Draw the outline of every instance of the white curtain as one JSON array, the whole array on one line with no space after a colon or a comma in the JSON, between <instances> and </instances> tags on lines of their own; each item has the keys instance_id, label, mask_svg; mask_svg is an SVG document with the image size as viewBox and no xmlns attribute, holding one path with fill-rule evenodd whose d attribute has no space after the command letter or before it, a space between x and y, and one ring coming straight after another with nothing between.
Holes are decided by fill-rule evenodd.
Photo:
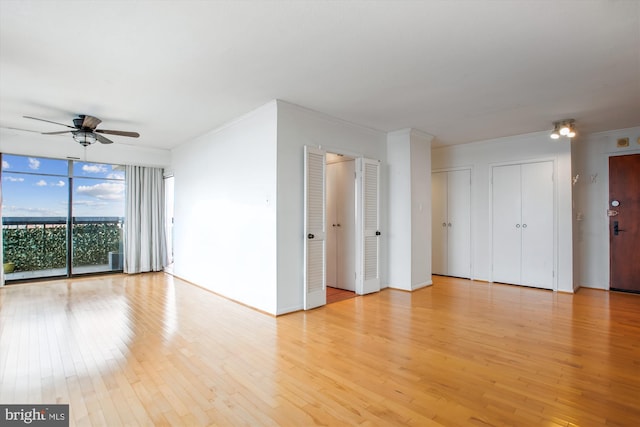
<instances>
[{"instance_id":1,"label":"white curtain","mask_svg":"<svg viewBox=\"0 0 640 427\"><path fill-rule=\"evenodd\" d=\"M153 271L161 271L167 263L165 225L164 180L163 169L137 166L126 166L126 207L124 246L124 272L130 274Z\"/></svg>"}]
</instances>

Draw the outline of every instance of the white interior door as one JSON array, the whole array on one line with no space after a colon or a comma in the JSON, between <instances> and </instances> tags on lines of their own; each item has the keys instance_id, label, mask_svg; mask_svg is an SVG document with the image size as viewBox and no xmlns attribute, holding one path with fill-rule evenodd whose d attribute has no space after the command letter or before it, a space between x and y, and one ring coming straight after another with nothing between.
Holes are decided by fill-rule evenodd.
<instances>
[{"instance_id":1,"label":"white interior door","mask_svg":"<svg viewBox=\"0 0 640 427\"><path fill-rule=\"evenodd\" d=\"M337 226L338 222L339 177L338 178L339 164L326 164L326 249L325 253L326 259L326 285L332 287L338 287L338 233L339 231Z\"/></svg>"},{"instance_id":2,"label":"white interior door","mask_svg":"<svg viewBox=\"0 0 640 427\"><path fill-rule=\"evenodd\" d=\"M492 236L493 246L492 250L493 270L493 281L520 285L521 273L521 188L520 165L493 166L492 175Z\"/></svg>"},{"instance_id":3,"label":"white interior door","mask_svg":"<svg viewBox=\"0 0 640 427\"><path fill-rule=\"evenodd\" d=\"M339 163L340 167L339 199L337 209L337 287L344 290L355 291L356 255L356 250L355 246L356 236L355 173L355 160L350 160Z\"/></svg>"},{"instance_id":4,"label":"white interior door","mask_svg":"<svg viewBox=\"0 0 640 427\"><path fill-rule=\"evenodd\" d=\"M432 175L432 270L433 274L448 275L447 262L448 246L447 242L448 238L447 225L448 221L447 206L447 172L434 172Z\"/></svg>"},{"instance_id":5,"label":"white interior door","mask_svg":"<svg viewBox=\"0 0 640 427\"><path fill-rule=\"evenodd\" d=\"M379 227L379 161L361 158L357 162L358 187L359 191L357 215L359 232L357 242L358 246L357 251L360 265L356 289L356 294L365 294L380 291L379 262L379 240L381 233Z\"/></svg>"},{"instance_id":6,"label":"white interior door","mask_svg":"<svg viewBox=\"0 0 640 427\"><path fill-rule=\"evenodd\" d=\"M326 199L325 188L326 164L324 151L313 147L305 147L304 178L304 228L305 232L304 259L304 309L308 310L326 304L326 278L325 271L326 265L325 261L326 257L325 238Z\"/></svg>"},{"instance_id":7,"label":"white interior door","mask_svg":"<svg viewBox=\"0 0 640 427\"><path fill-rule=\"evenodd\" d=\"M521 169L522 185L522 263L521 284L529 286L551 289L553 288L553 261L554 257L553 244L553 161L523 164Z\"/></svg>"},{"instance_id":8,"label":"white interior door","mask_svg":"<svg viewBox=\"0 0 640 427\"><path fill-rule=\"evenodd\" d=\"M448 235L447 248L447 274L451 276L469 278L471 277L471 179L470 170L463 170L449 171L447 174L447 231Z\"/></svg>"}]
</instances>

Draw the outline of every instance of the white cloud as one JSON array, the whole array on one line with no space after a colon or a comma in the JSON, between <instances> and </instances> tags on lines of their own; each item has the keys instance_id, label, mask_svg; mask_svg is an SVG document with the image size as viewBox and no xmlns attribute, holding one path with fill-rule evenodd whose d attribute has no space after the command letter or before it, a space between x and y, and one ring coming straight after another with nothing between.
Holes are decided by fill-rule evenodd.
<instances>
[{"instance_id":1,"label":"white cloud","mask_svg":"<svg viewBox=\"0 0 640 427\"><path fill-rule=\"evenodd\" d=\"M35 185L38 186L47 186L47 183L43 180L38 181Z\"/></svg>"},{"instance_id":2,"label":"white cloud","mask_svg":"<svg viewBox=\"0 0 640 427\"><path fill-rule=\"evenodd\" d=\"M11 176L4 176L3 179L10 182L23 182L24 180L24 178Z\"/></svg>"},{"instance_id":3,"label":"white cloud","mask_svg":"<svg viewBox=\"0 0 640 427\"><path fill-rule=\"evenodd\" d=\"M106 173L107 169L105 165L99 164L86 164L82 166L82 170L85 172L92 173Z\"/></svg>"},{"instance_id":4,"label":"white cloud","mask_svg":"<svg viewBox=\"0 0 640 427\"><path fill-rule=\"evenodd\" d=\"M63 187L65 186L65 182L61 180L60 180L56 183L50 183L50 185L54 186Z\"/></svg>"},{"instance_id":5,"label":"white cloud","mask_svg":"<svg viewBox=\"0 0 640 427\"><path fill-rule=\"evenodd\" d=\"M2 169L9 169L10 167L9 163L5 160L2 160Z\"/></svg>"},{"instance_id":6,"label":"white cloud","mask_svg":"<svg viewBox=\"0 0 640 427\"><path fill-rule=\"evenodd\" d=\"M110 179L115 179L124 180L125 176L124 177L124 172L119 172L119 171L117 172L113 172L107 175L107 178Z\"/></svg>"},{"instance_id":7,"label":"white cloud","mask_svg":"<svg viewBox=\"0 0 640 427\"><path fill-rule=\"evenodd\" d=\"M30 158L32 157L28 158L29 166L29 168L34 170L38 170L40 166L40 161L34 158Z\"/></svg>"},{"instance_id":8,"label":"white cloud","mask_svg":"<svg viewBox=\"0 0 640 427\"><path fill-rule=\"evenodd\" d=\"M125 187L123 183L117 183L105 182L89 186L80 186L76 189L78 194L93 197L102 200L118 200L123 199Z\"/></svg>"}]
</instances>

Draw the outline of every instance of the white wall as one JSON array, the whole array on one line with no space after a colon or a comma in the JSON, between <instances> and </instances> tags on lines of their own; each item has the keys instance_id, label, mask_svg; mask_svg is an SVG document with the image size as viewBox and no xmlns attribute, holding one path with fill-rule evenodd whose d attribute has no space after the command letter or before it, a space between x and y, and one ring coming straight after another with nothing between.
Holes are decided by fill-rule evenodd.
<instances>
[{"instance_id":1,"label":"white wall","mask_svg":"<svg viewBox=\"0 0 640 427\"><path fill-rule=\"evenodd\" d=\"M361 156L382 161L381 176L381 267L381 284L386 287L387 279L387 246L385 233L387 226L386 208L387 204L386 151L386 134L381 132L359 126L294 105L278 100L277 189L278 200L277 207L277 275L278 279L277 308L278 314L299 310L303 308L303 246L304 240L303 217L303 150L305 145L320 146L330 152L350 155L355 158Z\"/></svg>"},{"instance_id":2,"label":"white wall","mask_svg":"<svg viewBox=\"0 0 640 427\"><path fill-rule=\"evenodd\" d=\"M411 236L412 225L411 194L411 170L410 166L411 152L410 138L406 131L390 132L387 137L387 167L389 178L389 230L387 234L389 251L389 285L394 288L410 290L412 281L412 259Z\"/></svg>"},{"instance_id":3,"label":"white wall","mask_svg":"<svg viewBox=\"0 0 640 427\"><path fill-rule=\"evenodd\" d=\"M387 157L389 181L389 238L389 287L411 291L432 284L431 275L431 189L430 181L431 171L430 145L432 136L413 129L405 129L387 134Z\"/></svg>"},{"instance_id":4,"label":"white wall","mask_svg":"<svg viewBox=\"0 0 640 427\"><path fill-rule=\"evenodd\" d=\"M472 278L480 280L490 281L492 264L491 253L490 182L492 165L537 160L554 160L556 169L556 213L557 223L555 249L557 291L574 292L572 249L572 198L571 175L571 152L569 139L551 140L547 131L448 147L436 148L432 150L432 169L459 167L472 167L472 199L471 203L472 221Z\"/></svg>"},{"instance_id":5,"label":"white wall","mask_svg":"<svg viewBox=\"0 0 640 427\"><path fill-rule=\"evenodd\" d=\"M586 287L604 289L609 289L609 220L606 213L608 208L609 178L608 162L610 156L625 154L640 153L640 145L637 140L640 136L640 127L616 130L594 134L578 139L572 143L573 176L579 175L574 188L574 233L575 267L574 272L578 285ZM629 138L629 147L617 147L618 138Z\"/></svg>"},{"instance_id":6,"label":"white wall","mask_svg":"<svg viewBox=\"0 0 640 427\"><path fill-rule=\"evenodd\" d=\"M413 131L411 137L411 207L412 229L411 236L412 258L411 273L412 271L411 291L432 284L431 255L432 242L431 213L431 144L432 136Z\"/></svg>"},{"instance_id":7,"label":"white wall","mask_svg":"<svg viewBox=\"0 0 640 427\"><path fill-rule=\"evenodd\" d=\"M0 129L0 152L11 154L42 157L59 159L76 158L85 161L111 164L165 167L171 164L171 150L135 146L135 141L130 145L116 142L108 145L97 143L85 148L73 140L71 136L66 137L41 135L34 133Z\"/></svg>"},{"instance_id":8,"label":"white wall","mask_svg":"<svg viewBox=\"0 0 640 427\"><path fill-rule=\"evenodd\" d=\"M174 271L175 275L237 301L272 314L276 314L276 163L277 107L275 102L271 102L224 127L204 135L173 150L173 171L175 179L175 210Z\"/></svg>"}]
</instances>

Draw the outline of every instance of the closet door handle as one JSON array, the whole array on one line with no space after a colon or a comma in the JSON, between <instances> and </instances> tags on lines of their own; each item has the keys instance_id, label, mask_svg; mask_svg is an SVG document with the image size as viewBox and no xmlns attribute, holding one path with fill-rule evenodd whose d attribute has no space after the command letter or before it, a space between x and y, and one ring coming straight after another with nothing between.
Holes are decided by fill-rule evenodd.
<instances>
[{"instance_id":1,"label":"closet door handle","mask_svg":"<svg viewBox=\"0 0 640 427\"><path fill-rule=\"evenodd\" d=\"M446 222L443 222L442 225L444 227L448 226L447 225Z\"/></svg>"},{"instance_id":2,"label":"closet door handle","mask_svg":"<svg viewBox=\"0 0 640 427\"><path fill-rule=\"evenodd\" d=\"M527 228L527 224L523 224L522 226L523 228Z\"/></svg>"},{"instance_id":3,"label":"closet door handle","mask_svg":"<svg viewBox=\"0 0 640 427\"><path fill-rule=\"evenodd\" d=\"M309 233L307 237L309 238L307 239L314 239L315 235L314 237L314 234Z\"/></svg>"},{"instance_id":4,"label":"closet door handle","mask_svg":"<svg viewBox=\"0 0 640 427\"><path fill-rule=\"evenodd\" d=\"M516 228L520 228L520 224L516 224Z\"/></svg>"}]
</instances>

